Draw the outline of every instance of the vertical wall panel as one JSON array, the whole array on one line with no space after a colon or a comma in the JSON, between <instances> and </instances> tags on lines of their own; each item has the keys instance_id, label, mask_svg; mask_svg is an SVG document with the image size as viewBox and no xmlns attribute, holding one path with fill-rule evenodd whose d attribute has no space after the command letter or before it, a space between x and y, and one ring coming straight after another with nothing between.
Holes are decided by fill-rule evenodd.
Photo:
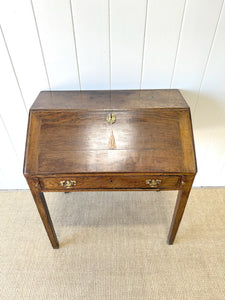
<instances>
[{"instance_id":1,"label":"vertical wall panel","mask_svg":"<svg viewBox=\"0 0 225 300\"><path fill-rule=\"evenodd\" d=\"M148 9L146 33L145 40L144 63L143 68L142 87L143 89L152 88L170 88L171 81L176 54L178 41L185 3L185 0L150 0L148 3Z\"/></svg>"},{"instance_id":2,"label":"vertical wall panel","mask_svg":"<svg viewBox=\"0 0 225 300\"><path fill-rule=\"evenodd\" d=\"M77 64L73 33L73 28L70 4L70 0L33 0L33 5L38 27L47 68L51 89L55 90L62 89L79 89L79 82Z\"/></svg>"},{"instance_id":3,"label":"vertical wall panel","mask_svg":"<svg viewBox=\"0 0 225 300\"><path fill-rule=\"evenodd\" d=\"M8 54L2 34L0 29L0 82L1 86L0 91L0 113L4 122L13 144L21 163L22 163L23 159L24 152L25 146L25 140L27 121L28 116L25 107L13 70ZM7 156L8 160L11 158ZM21 169L22 171L22 164Z\"/></svg>"},{"instance_id":4,"label":"vertical wall panel","mask_svg":"<svg viewBox=\"0 0 225 300\"><path fill-rule=\"evenodd\" d=\"M188 0L187 3L184 17L184 21L180 40L172 85L173 88L179 88L183 90L183 94L187 99L193 111L194 109L203 74L205 69L206 64L216 27L222 4L223 0Z\"/></svg>"},{"instance_id":5,"label":"vertical wall panel","mask_svg":"<svg viewBox=\"0 0 225 300\"><path fill-rule=\"evenodd\" d=\"M225 178L221 176L223 167L225 163L225 86L224 82L225 76L225 8L224 6L219 23L211 53L204 78L203 80L195 115L194 122L196 130L195 135L197 143L197 151L199 166L199 171L198 182L202 185L225 185Z\"/></svg>"},{"instance_id":6,"label":"vertical wall panel","mask_svg":"<svg viewBox=\"0 0 225 300\"><path fill-rule=\"evenodd\" d=\"M20 189L27 188L27 185L23 176L22 172L22 168L21 164L19 164L17 157L6 131L2 121L1 116L0 117L0 129L1 145L0 166L0 189Z\"/></svg>"},{"instance_id":7,"label":"vertical wall panel","mask_svg":"<svg viewBox=\"0 0 225 300\"><path fill-rule=\"evenodd\" d=\"M146 0L112 0L110 3L110 18L111 48L111 78L112 82L111 85L112 89L139 89L140 85L142 61L142 57L144 37L146 6Z\"/></svg>"},{"instance_id":8,"label":"vertical wall panel","mask_svg":"<svg viewBox=\"0 0 225 300\"><path fill-rule=\"evenodd\" d=\"M39 92L41 90L49 88L40 47L31 5L30 1L24 1L9 0L5 1L2 1L0 5L0 14L1 24L13 64L18 80L27 108L29 108Z\"/></svg>"},{"instance_id":9,"label":"vertical wall panel","mask_svg":"<svg viewBox=\"0 0 225 300\"><path fill-rule=\"evenodd\" d=\"M84 89L110 89L109 66L109 36L108 5L108 1L102 0L98 0L94 1L90 0L73 0L72 3L76 40L79 64L82 91Z\"/></svg>"}]
</instances>

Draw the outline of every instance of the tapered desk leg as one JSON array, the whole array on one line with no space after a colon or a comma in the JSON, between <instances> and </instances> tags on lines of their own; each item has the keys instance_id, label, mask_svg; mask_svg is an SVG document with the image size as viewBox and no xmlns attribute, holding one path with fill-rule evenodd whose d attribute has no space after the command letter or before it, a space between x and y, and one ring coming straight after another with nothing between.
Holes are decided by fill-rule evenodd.
<instances>
[{"instance_id":1,"label":"tapered desk leg","mask_svg":"<svg viewBox=\"0 0 225 300\"><path fill-rule=\"evenodd\" d=\"M190 176L184 183L183 189L178 192L177 200L176 203L172 220L169 232L167 241L169 245L173 244L178 229L184 212L187 202L191 189L194 178L195 177Z\"/></svg>"},{"instance_id":2,"label":"tapered desk leg","mask_svg":"<svg viewBox=\"0 0 225 300\"><path fill-rule=\"evenodd\" d=\"M27 179L27 181L34 199L36 205L43 223L46 230L48 236L53 248L55 249L59 248L59 245L58 241L53 225L49 212L46 201L44 195L40 190L38 180L36 179Z\"/></svg>"}]
</instances>

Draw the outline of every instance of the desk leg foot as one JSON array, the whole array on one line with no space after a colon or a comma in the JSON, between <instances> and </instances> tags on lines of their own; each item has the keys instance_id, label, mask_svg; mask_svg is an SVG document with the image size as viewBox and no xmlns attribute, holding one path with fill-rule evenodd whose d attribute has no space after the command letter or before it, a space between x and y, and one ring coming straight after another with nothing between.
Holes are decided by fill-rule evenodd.
<instances>
[{"instance_id":1,"label":"desk leg foot","mask_svg":"<svg viewBox=\"0 0 225 300\"><path fill-rule=\"evenodd\" d=\"M58 249L59 247L58 239L57 238L53 225L50 215L45 198L43 193L39 190L39 186L36 180L27 179L27 180L36 205L43 223L50 241L54 249Z\"/></svg>"},{"instance_id":2,"label":"desk leg foot","mask_svg":"<svg viewBox=\"0 0 225 300\"><path fill-rule=\"evenodd\" d=\"M187 202L191 189L194 178L192 177L189 178L188 177L182 190L179 191L178 194L176 203L170 228L167 240L168 245L172 245L174 241L184 212Z\"/></svg>"}]
</instances>

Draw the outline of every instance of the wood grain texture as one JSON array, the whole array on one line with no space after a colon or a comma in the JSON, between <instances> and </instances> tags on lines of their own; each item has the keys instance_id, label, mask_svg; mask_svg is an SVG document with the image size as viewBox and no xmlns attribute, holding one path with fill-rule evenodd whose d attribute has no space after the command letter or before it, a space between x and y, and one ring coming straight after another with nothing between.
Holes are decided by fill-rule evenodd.
<instances>
[{"instance_id":1,"label":"wood grain texture","mask_svg":"<svg viewBox=\"0 0 225 300\"><path fill-rule=\"evenodd\" d=\"M32 194L39 213L46 230L48 236L53 248L55 249L59 248L59 244L58 241L53 225L50 215L45 198L43 194L40 189L39 182L36 178L29 178L31 179L27 179L28 184L30 188L30 190Z\"/></svg>"},{"instance_id":2,"label":"wood grain texture","mask_svg":"<svg viewBox=\"0 0 225 300\"><path fill-rule=\"evenodd\" d=\"M46 109L39 105L39 97L36 101L31 111L28 143L27 148L27 158L24 170L26 174L43 174L62 173L62 165L64 173L115 172L148 172L193 173L196 169L192 133L188 108L183 98L172 100L165 101L168 92L165 90L164 101L161 102L163 91L152 91L155 97L151 97L151 91L143 92L141 101L135 99L135 92L115 91L114 98L118 97L118 103L116 100L111 102L107 98L105 107L113 107L109 110L99 111L88 111L84 109L94 99L88 100L95 96L94 103L98 103L98 95L100 95L100 102L104 103L104 92L62 92L61 99L61 106L66 103L63 99L63 95L74 95L73 110L63 108L63 111L53 111ZM44 95L51 95L50 101L48 104L48 96L43 101L43 94L40 99L48 107L52 103L52 110L58 109L59 105L54 99L52 92L45 92ZM112 127L116 144L116 149L108 150L108 143ZM107 114L115 111L116 121L111 128L107 121ZM143 110L137 108L139 103L148 103L148 107ZM183 103L183 108L172 108L172 103L176 103ZM83 94L88 95L85 102L78 101ZM129 110L120 110L123 105L122 97ZM178 91L171 91L176 97ZM155 95L159 94L159 102ZM61 93L57 91L56 98ZM41 112L36 108L41 107ZM157 102L159 107L155 106Z\"/></svg>"},{"instance_id":3,"label":"wood grain texture","mask_svg":"<svg viewBox=\"0 0 225 300\"><path fill-rule=\"evenodd\" d=\"M173 244L175 237L181 221L187 203L188 197L190 193L194 178L193 176L189 176L184 179L183 179L185 184L182 190L181 189L178 193L176 204L174 211L173 218L171 224L171 225L168 236L168 244Z\"/></svg>"},{"instance_id":4,"label":"wood grain texture","mask_svg":"<svg viewBox=\"0 0 225 300\"><path fill-rule=\"evenodd\" d=\"M125 110L139 108L137 109L158 108L189 108L179 90L166 90L135 90L93 91L52 91L51 93L47 91L42 91L38 96L31 108L31 110L68 110L66 109L74 110L78 109L93 110L99 110L103 111L109 109L120 109Z\"/></svg>"},{"instance_id":5,"label":"wood grain texture","mask_svg":"<svg viewBox=\"0 0 225 300\"><path fill-rule=\"evenodd\" d=\"M154 189L172 190L181 188L181 177L177 176L172 176L150 175L127 175L109 174L111 175L100 174L96 175L90 174L88 176L80 175L76 175L57 178L53 177L48 177L40 178L40 184L43 191L69 191L92 190L143 190L156 190ZM70 188L65 188L61 183L62 180L74 181L77 183ZM157 179L161 181L156 187L152 187L145 181L149 179Z\"/></svg>"}]
</instances>

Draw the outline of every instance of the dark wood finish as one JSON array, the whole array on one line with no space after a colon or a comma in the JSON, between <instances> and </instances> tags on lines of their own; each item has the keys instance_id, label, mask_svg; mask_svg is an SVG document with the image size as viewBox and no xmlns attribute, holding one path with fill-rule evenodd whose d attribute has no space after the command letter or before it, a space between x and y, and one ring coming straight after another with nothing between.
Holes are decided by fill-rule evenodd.
<instances>
[{"instance_id":1,"label":"dark wood finish","mask_svg":"<svg viewBox=\"0 0 225 300\"><path fill-rule=\"evenodd\" d=\"M156 109L125 111L115 111L116 121L113 125L113 130L116 142L116 149L112 150L108 149L108 142L111 132L111 125L106 122L107 114L113 110L101 112L89 111L70 111L58 112L40 111L42 112L31 111L32 118L30 120L31 124L30 128L34 131L29 135L28 150L32 154L28 156L25 165L25 174L49 174L49 169L53 174L64 173L119 172L144 172L153 173L158 172L169 173L183 173L181 174L193 173L195 169L195 161L193 153L193 148L190 121L189 109Z\"/></svg>"},{"instance_id":2,"label":"dark wood finish","mask_svg":"<svg viewBox=\"0 0 225 300\"><path fill-rule=\"evenodd\" d=\"M53 225L49 212L45 198L43 194L40 190L39 181L35 178L27 178L27 181L34 199L36 205L43 223L44 225L48 236L53 248L55 249L59 248L59 244L57 238Z\"/></svg>"},{"instance_id":3,"label":"dark wood finish","mask_svg":"<svg viewBox=\"0 0 225 300\"><path fill-rule=\"evenodd\" d=\"M163 90L141 90L97 91L51 91L53 92L45 91L41 92L32 106L30 110L93 110L95 111L100 110L102 111L110 109L123 109L121 110L134 109L159 108L188 108L187 104L178 90L165 89Z\"/></svg>"},{"instance_id":4,"label":"dark wood finish","mask_svg":"<svg viewBox=\"0 0 225 300\"><path fill-rule=\"evenodd\" d=\"M181 183L179 176L161 176L159 175L155 176L147 175L143 176L129 175L119 175L91 175L86 176L82 175L77 175L71 176L50 178L48 177L40 178L40 184L43 191L67 191L67 188L63 187L59 182L69 180L76 181L76 185L69 189L72 190L83 190L92 189L90 190L99 189L112 189L116 190L120 189L124 190L125 189L161 189L173 190L179 188ZM145 181L149 179L158 179L162 181L158 186L154 187L150 187Z\"/></svg>"},{"instance_id":5,"label":"dark wood finish","mask_svg":"<svg viewBox=\"0 0 225 300\"><path fill-rule=\"evenodd\" d=\"M173 217L170 228L168 236L168 244L173 244L178 229L184 212L191 189L194 178L194 176L189 176L182 180L184 180L185 184L182 190L181 189L178 193L176 204L174 211Z\"/></svg>"},{"instance_id":6,"label":"dark wood finish","mask_svg":"<svg viewBox=\"0 0 225 300\"><path fill-rule=\"evenodd\" d=\"M197 171L196 164L190 110L187 104L178 90L133 90L131 91L86 91L82 92L72 91L41 92L30 110L24 165L24 174L28 181L32 193L52 244L56 247L58 243L42 191L50 191L109 190L180 190L169 236L169 243L173 243L191 187L190 182L192 182ZM112 133L115 139L116 149L109 149L109 139ZM114 114L116 118L115 124L109 124L106 119L108 114ZM151 186L146 183L147 179L160 180L159 184Z\"/></svg>"}]
</instances>

